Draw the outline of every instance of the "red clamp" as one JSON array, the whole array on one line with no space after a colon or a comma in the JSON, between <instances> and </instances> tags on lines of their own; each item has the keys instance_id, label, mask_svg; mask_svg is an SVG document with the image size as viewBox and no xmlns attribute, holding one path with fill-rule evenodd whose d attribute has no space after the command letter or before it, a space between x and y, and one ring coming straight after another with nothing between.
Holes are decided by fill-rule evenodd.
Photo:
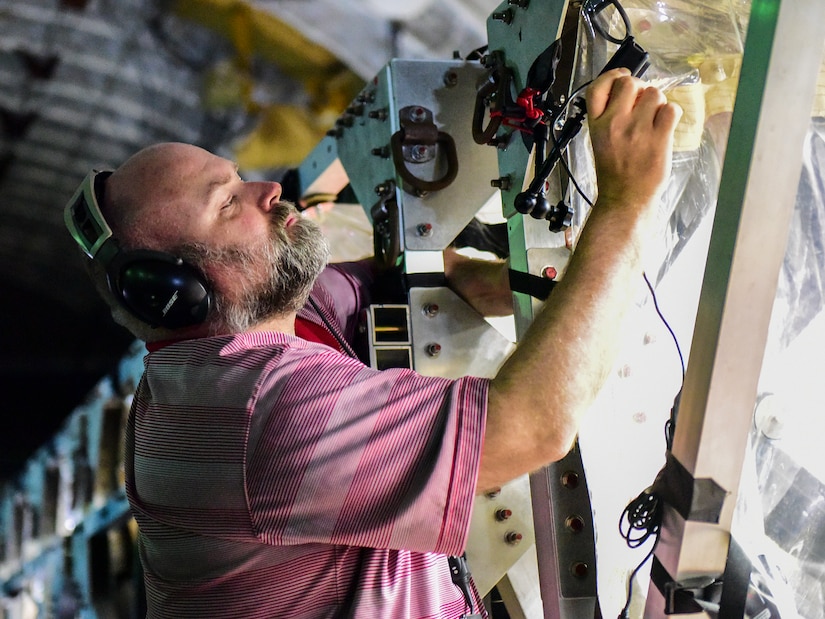
<instances>
[{"instance_id":1,"label":"red clamp","mask_svg":"<svg viewBox=\"0 0 825 619\"><path fill-rule=\"evenodd\" d=\"M533 88L524 88L516 98L515 103L519 109L519 113L514 114L515 108L511 108L505 112L505 110L490 110L490 118L501 117L504 125L518 130L527 132L532 131L523 124L530 121L540 121L544 115L543 111L535 107L534 102L534 98L542 92Z\"/></svg>"},{"instance_id":2,"label":"red clamp","mask_svg":"<svg viewBox=\"0 0 825 619\"><path fill-rule=\"evenodd\" d=\"M532 88L526 88L516 97L516 104L520 107L524 109L525 115L525 119L534 120L538 120L542 118L543 112L534 106L534 98L540 94L539 90Z\"/></svg>"}]
</instances>

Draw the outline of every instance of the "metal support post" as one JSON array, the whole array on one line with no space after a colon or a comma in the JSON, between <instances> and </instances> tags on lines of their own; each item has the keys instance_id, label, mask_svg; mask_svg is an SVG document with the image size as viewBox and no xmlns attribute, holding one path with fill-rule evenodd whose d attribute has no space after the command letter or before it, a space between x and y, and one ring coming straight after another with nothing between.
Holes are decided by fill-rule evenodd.
<instances>
[{"instance_id":1,"label":"metal support post","mask_svg":"<svg viewBox=\"0 0 825 619\"><path fill-rule=\"evenodd\" d=\"M734 112L680 411L671 455L692 485L693 500L681 498L667 505L661 537L655 554L654 581L650 588L645 617L653 619L672 614L664 594L697 577L722 578L732 544L730 530L779 270L782 262L800 172L803 138L809 122L815 84L825 38L825 5L819 0L753 0L739 87ZM709 616L699 605L681 616ZM711 501L698 488L718 488Z\"/></svg>"},{"instance_id":2,"label":"metal support post","mask_svg":"<svg viewBox=\"0 0 825 619\"><path fill-rule=\"evenodd\" d=\"M537 571L539 590L540 601L544 617L579 619L595 616L597 603L594 529L583 464L577 446L564 459L529 476L536 541L537 566L523 561L517 568L535 581ZM504 213L508 220L511 268L516 272L551 279L563 272L570 254L564 232L550 233L547 222L519 214L513 207L515 197L532 179L530 172L532 157L519 132L502 127L493 138L499 156L499 177ZM500 54L504 70L511 75L513 92L521 92L527 85L527 76L537 58L561 36L568 10L568 1L549 0L545 2L517 3L507 1L499 5L487 21L490 54ZM517 334L520 338L533 319L540 303L526 294L517 291L514 295ZM547 195L562 198L559 179L552 179ZM523 599L522 607L535 607L535 600Z\"/></svg>"}]
</instances>

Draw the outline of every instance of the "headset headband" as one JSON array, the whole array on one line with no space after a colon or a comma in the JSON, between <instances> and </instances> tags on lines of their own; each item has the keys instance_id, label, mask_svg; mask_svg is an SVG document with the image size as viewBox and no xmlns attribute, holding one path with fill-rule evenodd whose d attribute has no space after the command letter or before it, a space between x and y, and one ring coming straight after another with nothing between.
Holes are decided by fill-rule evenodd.
<instances>
[{"instance_id":1,"label":"headset headband","mask_svg":"<svg viewBox=\"0 0 825 619\"><path fill-rule=\"evenodd\" d=\"M102 197L102 183L112 172L107 170L103 171L91 170L84 179L65 208L64 213L64 222L69 231L76 242L90 259L98 259L105 263L108 256L98 256L100 251L113 234L101 211L98 196Z\"/></svg>"}]
</instances>

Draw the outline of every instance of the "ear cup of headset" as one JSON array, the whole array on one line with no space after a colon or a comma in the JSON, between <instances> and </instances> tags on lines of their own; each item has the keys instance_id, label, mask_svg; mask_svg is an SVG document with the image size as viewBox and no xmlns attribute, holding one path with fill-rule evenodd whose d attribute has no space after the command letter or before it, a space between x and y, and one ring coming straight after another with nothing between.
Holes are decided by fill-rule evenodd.
<instances>
[{"instance_id":1,"label":"ear cup of headset","mask_svg":"<svg viewBox=\"0 0 825 619\"><path fill-rule=\"evenodd\" d=\"M152 327L175 329L201 324L205 320L212 305L211 289L199 270L172 254L150 250L135 250L118 253L107 270L110 287L123 306L135 316Z\"/></svg>"}]
</instances>

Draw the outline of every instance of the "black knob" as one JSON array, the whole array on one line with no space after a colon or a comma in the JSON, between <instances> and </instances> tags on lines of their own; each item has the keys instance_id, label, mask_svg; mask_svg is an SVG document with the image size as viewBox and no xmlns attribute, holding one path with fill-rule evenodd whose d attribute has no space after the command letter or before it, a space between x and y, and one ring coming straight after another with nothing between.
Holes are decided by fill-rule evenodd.
<instances>
[{"instance_id":1,"label":"black knob","mask_svg":"<svg viewBox=\"0 0 825 619\"><path fill-rule=\"evenodd\" d=\"M549 211L545 217L549 223L549 230L552 232L559 232L568 229L572 223L573 210L562 200Z\"/></svg>"},{"instance_id":2,"label":"black knob","mask_svg":"<svg viewBox=\"0 0 825 619\"><path fill-rule=\"evenodd\" d=\"M529 192L523 192L518 194L514 200L514 206L517 211L523 214L527 214L532 212L536 205L537 200L537 196Z\"/></svg>"},{"instance_id":3,"label":"black knob","mask_svg":"<svg viewBox=\"0 0 825 619\"><path fill-rule=\"evenodd\" d=\"M530 214L534 219L543 219L551 212L551 206L544 194L539 194L536 198L534 207Z\"/></svg>"}]
</instances>

